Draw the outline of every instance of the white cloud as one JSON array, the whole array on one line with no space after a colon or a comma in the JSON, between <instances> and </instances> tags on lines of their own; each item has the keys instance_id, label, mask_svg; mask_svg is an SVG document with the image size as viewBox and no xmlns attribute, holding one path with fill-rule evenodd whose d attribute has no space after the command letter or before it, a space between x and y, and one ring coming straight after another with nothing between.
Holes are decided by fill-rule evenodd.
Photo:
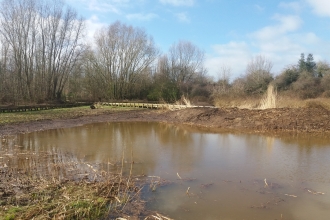
<instances>
[{"instance_id":1,"label":"white cloud","mask_svg":"<svg viewBox=\"0 0 330 220\"><path fill-rule=\"evenodd\" d=\"M295 12L300 12L302 10L302 6L300 2L280 2L279 5L279 7L284 9L291 10Z\"/></svg>"},{"instance_id":2,"label":"white cloud","mask_svg":"<svg viewBox=\"0 0 330 220\"><path fill-rule=\"evenodd\" d=\"M86 29L87 33L86 38L87 43L91 44L92 46L94 43L94 35L97 30L99 30L103 27L107 26L107 24L105 23L100 22L97 16L95 15L93 15L93 16L86 20Z\"/></svg>"},{"instance_id":3,"label":"white cloud","mask_svg":"<svg viewBox=\"0 0 330 220\"><path fill-rule=\"evenodd\" d=\"M209 74L218 79L218 74L221 67L224 66L231 68L231 74L230 79L232 80L238 77L244 73L246 66L248 62L251 58L251 52L249 46L246 42L238 42L232 41L227 44L223 44L213 45L212 47L214 55L208 54L205 63L205 67L209 70Z\"/></svg>"},{"instance_id":4,"label":"white cloud","mask_svg":"<svg viewBox=\"0 0 330 220\"><path fill-rule=\"evenodd\" d=\"M132 20L137 20L148 21L158 17L158 15L153 13L146 13L148 14L140 13L135 13L133 14L128 14L126 17L127 19Z\"/></svg>"},{"instance_id":5,"label":"white cloud","mask_svg":"<svg viewBox=\"0 0 330 220\"><path fill-rule=\"evenodd\" d=\"M279 73L286 66L290 64L295 64L300 53L304 52L305 49L303 45L307 43L301 40L306 37L305 35L297 32L301 27L303 22L299 16L289 15L284 16L276 14L273 18L277 23L262 28L248 35L251 41L250 46L259 54L264 56L271 61L274 65L272 71L275 73ZM308 37L312 40L312 35Z\"/></svg>"},{"instance_id":6,"label":"white cloud","mask_svg":"<svg viewBox=\"0 0 330 220\"><path fill-rule=\"evenodd\" d=\"M163 4L168 4L174 6L193 6L194 4L194 0L161 0L159 1Z\"/></svg>"},{"instance_id":7,"label":"white cloud","mask_svg":"<svg viewBox=\"0 0 330 220\"><path fill-rule=\"evenodd\" d=\"M280 23L275 25L269 26L267 26L251 34L254 37L261 40L274 39L281 35L286 34L286 33L295 31L301 27L302 23L302 21L299 16L295 16L291 15L287 16L280 15L276 15L272 18Z\"/></svg>"},{"instance_id":8,"label":"white cloud","mask_svg":"<svg viewBox=\"0 0 330 220\"><path fill-rule=\"evenodd\" d=\"M68 2L72 4L72 6L78 5L82 5L91 11L104 12L110 12L118 14L121 14L121 9L130 5L130 0L68 0Z\"/></svg>"},{"instance_id":9,"label":"white cloud","mask_svg":"<svg viewBox=\"0 0 330 220\"><path fill-rule=\"evenodd\" d=\"M313 12L320 16L330 16L330 1L328 0L306 0L312 7L313 8Z\"/></svg>"},{"instance_id":10,"label":"white cloud","mask_svg":"<svg viewBox=\"0 0 330 220\"><path fill-rule=\"evenodd\" d=\"M180 22L185 23L190 23L190 19L187 14L186 12L181 12L183 13L178 13L174 15L178 18L178 19Z\"/></svg>"},{"instance_id":11,"label":"white cloud","mask_svg":"<svg viewBox=\"0 0 330 220\"><path fill-rule=\"evenodd\" d=\"M295 64L300 54L305 51L306 47L304 45L312 44L313 45L317 44L318 40L317 36L313 33L303 34L297 33L303 23L299 16L290 16L276 15L272 18L277 22L273 25L267 26L248 34L249 41L239 42L232 41L227 44L217 45L213 46L214 53L213 57L209 56L206 61L206 66L209 70L210 74L216 75L220 66L224 64L232 69L232 75L231 79L234 79L245 73L246 66L253 56L259 55L263 56L274 64L272 71L274 73L279 73L285 67L291 64Z\"/></svg>"},{"instance_id":12,"label":"white cloud","mask_svg":"<svg viewBox=\"0 0 330 220\"><path fill-rule=\"evenodd\" d=\"M257 4L254 5L257 10L260 11L264 11L265 8Z\"/></svg>"}]
</instances>

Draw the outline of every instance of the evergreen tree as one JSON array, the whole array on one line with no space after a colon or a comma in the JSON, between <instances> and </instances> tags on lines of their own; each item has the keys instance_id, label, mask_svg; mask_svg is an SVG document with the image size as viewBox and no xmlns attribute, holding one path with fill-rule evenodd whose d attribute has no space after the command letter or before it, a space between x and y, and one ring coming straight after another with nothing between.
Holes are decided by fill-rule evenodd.
<instances>
[{"instance_id":1,"label":"evergreen tree","mask_svg":"<svg viewBox=\"0 0 330 220\"><path fill-rule=\"evenodd\" d=\"M302 52L299 60L298 63L298 68L301 73L302 71L306 70L306 65L304 52L303 54Z\"/></svg>"},{"instance_id":2,"label":"evergreen tree","mask_svg":"<svg viewBox=\"0 0 330 220\"><path fill-rule=\"evenodd\" d=\"M313 56L312 54L308 54L308 55L307 59L305 63L306 69L306 71L310 73L314 76L314 75L316 68L316 62L315 64Z\"/></svg>"}]
</instances>

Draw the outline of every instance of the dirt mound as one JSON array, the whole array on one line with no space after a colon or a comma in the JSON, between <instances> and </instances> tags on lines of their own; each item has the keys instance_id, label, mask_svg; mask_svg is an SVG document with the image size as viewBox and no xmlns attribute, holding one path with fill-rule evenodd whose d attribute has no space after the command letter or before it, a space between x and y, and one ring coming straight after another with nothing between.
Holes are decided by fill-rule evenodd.
<instances>
[{"instance_id":1,"label":"dirt mound","mask_svg":"<svg viewBox=\"0 0 330 220\"><path fill-rule=\"evenodd\" d=\"M113 111L103 112L99 114L86 116L82 115L74 118L64 119L43 120L24 123L0 126L0 135L30 132L51 129L77 126L85 124L100 122L131 121L153 121L192 125L208 128L225 130L230 131L257 132L272 132L276 131L305 132L330 132L330 111L324 108L317 106L306 108L281 108L261 110L256 110L232 108L210 108L204 107L190 108L172 111L166 110L149 110Z\"/></svg>"},{"instance_id":2,"label":"dirt mound","mask_svg":"<svg viewBox=\"0 0 330 220\"><path fill-rule=\"evenodd\" d=\"M197 125L205 127L218 128L229 130L269 131L283 131L318 132L323 132L330 131L330 112L323 108L301 108L297 109L291 108L283 108L260 110L255 110L232 108L195 108L165 113L170 121Z\"/></svg>"}]
</instances>

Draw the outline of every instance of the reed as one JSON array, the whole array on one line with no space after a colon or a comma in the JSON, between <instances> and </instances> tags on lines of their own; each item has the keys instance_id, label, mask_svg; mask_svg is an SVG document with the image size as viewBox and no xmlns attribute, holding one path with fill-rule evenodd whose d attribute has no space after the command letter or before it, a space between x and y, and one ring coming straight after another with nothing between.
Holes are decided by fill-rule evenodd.
<instances>
[{"instance_id":1,"label":"reed","mask_svg":"<svg viewBox=\"0 0 330 220\"><path fill-rule=\"evenodd\" d=\"M191 106L191 101L186 97L183 95L182 95L181 99L185 106L186 104L187 107L191 107L192 105Z\"/></svg>"},{"instance_id":2,"label":"reed","mask_svg":"<svg viewBox=\"0 0 330 220\"><path fill-rule=\"evenodd\" d=\"M124 176L123 165L124 158L122 161L122 165L119 172L112 173L107 164L101 165L82 162L73 156L69 155L59 156L60 152L39 152L38 154L31 152L26 152L22 153L19 149L13 149L11 154L6 153L6 148L0 150L4 162L10 160L6 166L0 160L0 177L2 184L0 191L0 219L93 219L116 218L128 216L127 212L131 215L135 213L138 216L145 212L143 204L139 196L143 186L138 187L138 182L133 181L132 171L133 167L133 163L131 163L129 176ZM30 164L23 169L14 166L14 161L18 162L22 161ZM132 209L131 203L140 204L139 209ZM50 164L53 158L61 158L60 160Z\"/></svg>"},{"instance_id":3,"label":"reed","mask_svg":"<svg viewBox=\"0 0 330 220\"><path fill-rule=\"evenodd\" d=\"M259 108L260 109L276 108L277 96L277 92L275 87L271 84L270 84L267 89L267 92L265 97L261 100Z\"/></svg>"}]
</instances>

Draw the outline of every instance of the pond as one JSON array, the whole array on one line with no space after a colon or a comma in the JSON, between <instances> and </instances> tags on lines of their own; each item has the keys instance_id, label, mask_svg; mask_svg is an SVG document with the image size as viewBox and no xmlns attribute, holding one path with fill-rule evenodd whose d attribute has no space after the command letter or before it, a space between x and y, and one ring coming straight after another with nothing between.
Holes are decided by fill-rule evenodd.
<instances>
[{"instance_id":1,"label":"pond","mask_svg":"<svg viewBox=\"0 0 330 220\"><path fill-rule=\"evenodd\" d=\"M175 219L297 219L301 220L317 219L321 220L329 219L330 213L330 172L328 167L330 163L330 138L325 136L312 136L305 134L299 134L275 137L262 135L250 134L210 133L190 127L180 127L168 124L149 122L121 123L117 122L92 124L79 127L51 130L18 135L11 139L6 145L0 142L0 150L6 148L6 152L10 155L10 147L20 146L20 151L45 152L57 152L51 160L60 160L65 155L75 155L68 160L81 160L91 164L106 164L114 170L118 170L121 164L125 164L125 173L128 174L132 163L133 175L143 179L149 183L143 189L143 197L147 202L147 207ZM32 162L16 161L16 166L30 166Z\"/></svg>"}]
</instances>

